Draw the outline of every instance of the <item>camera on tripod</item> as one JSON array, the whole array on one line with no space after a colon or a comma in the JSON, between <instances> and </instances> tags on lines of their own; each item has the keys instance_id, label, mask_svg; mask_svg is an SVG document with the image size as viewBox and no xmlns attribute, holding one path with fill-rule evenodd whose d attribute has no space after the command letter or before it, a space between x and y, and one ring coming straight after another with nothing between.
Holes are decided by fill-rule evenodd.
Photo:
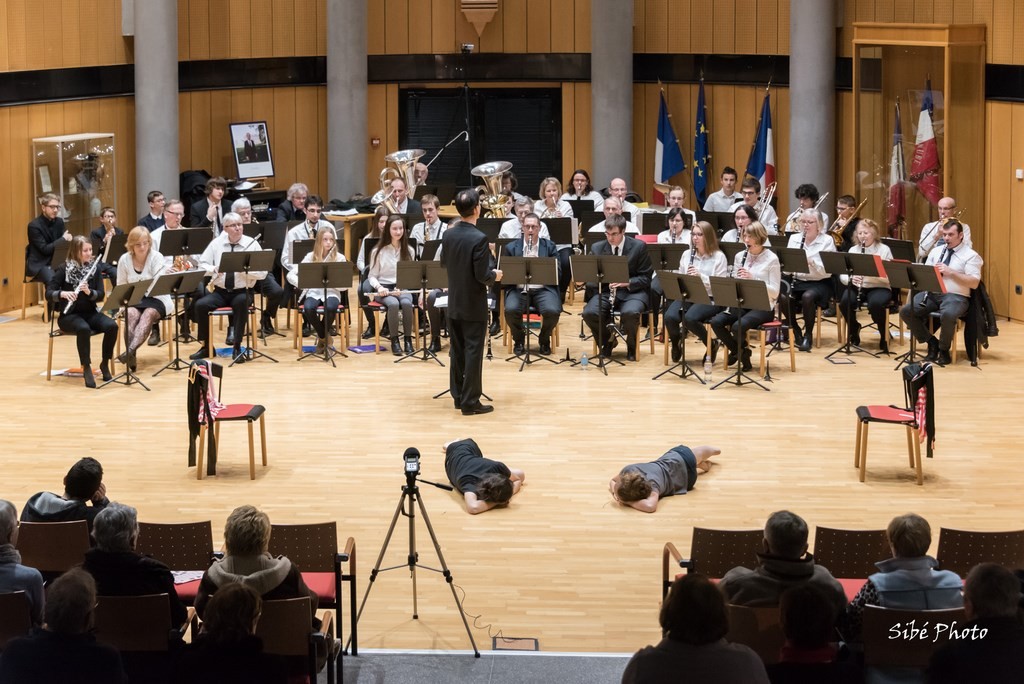
<instances>
[{"instance_id":1,"label":"camera on tripod","mask_svg":"<svg viewBox=\"0 0 1024 684\"><path fill-rule=\"evenodd\" d=\"M411 447L406 449L403 455L404 469L406 476L417 476L420 472L420 454L417 448Z\"/></svg>"}]
</instances>

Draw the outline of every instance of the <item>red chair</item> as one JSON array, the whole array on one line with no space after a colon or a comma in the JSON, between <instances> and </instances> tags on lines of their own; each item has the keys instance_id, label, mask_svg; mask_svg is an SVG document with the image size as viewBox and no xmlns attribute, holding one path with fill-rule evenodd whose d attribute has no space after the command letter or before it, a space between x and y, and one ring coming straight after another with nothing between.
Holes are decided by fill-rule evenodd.
<instances>
[{"instance_id":1,"label":"red chair","mask_svg":"<svg viewBox=\"0 0 1024 684\"><path fill-rule=\"evenodd\" d=\"M690 558L684 559L672 542L666 543L663 550L662 569L662 596L666 596L673 580L679 575L671 575L670 569L671 560L688 572L697 572L710 578L720 578L733 568L739 566L753 567L757 562L757 553L762 550L763 530L718 530L694 527Z\"/></svg>"},{"instance_id":2,"label":"red chair","mask_svg":"<svg viewBox=\"0 0 1024 684\"><path fill-rule=\"evenodd\" d=\"M267 455L265 421L265 407L257 404L225 404L211 420L211 396L209 392L211 377L218 380L216 397L222 396L223 366L207 361L192 362L189 373L188 414L190 437L189 466L197 465L197 479L202 479L205 442L204 437L211 422L213 426L212 436L209 440L209 458L206 475L216 475L216 448L219 441L219 427L222 422L246 421L248 429L249 459L250 479L255 479L255 464L253 424L258 420L260 424L262 459L263 466L267 466ZM199 438L198 459L195 458L195 436ZM200 421L200 408L204 419Z\"/></svg>"}]
</instances>

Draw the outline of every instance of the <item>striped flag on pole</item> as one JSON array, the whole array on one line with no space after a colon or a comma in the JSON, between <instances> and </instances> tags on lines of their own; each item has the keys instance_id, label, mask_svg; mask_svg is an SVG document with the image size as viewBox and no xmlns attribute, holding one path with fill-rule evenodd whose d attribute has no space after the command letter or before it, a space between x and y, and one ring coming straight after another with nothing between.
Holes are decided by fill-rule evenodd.
<instances>
[{"instance_id":1,"label":"striped flag on pole","mask_svg":"<svg viewBox=\"0 0 1024 684\"><path fill-rule=\"evenodd\" d=\"M666 183L672 176L685 170L685 165L678 141L675 135L668 112L663 90L660 95L660 103L655 152L654 183ZM655 189L655 203L661 205L664 201L664 197L656 197L662 194Z\"/></svg>"},{"instance_id":2,"label":"striped flag on pole","mask_svg":"<svg viewBox=\"0 0 1024 684\"><path fill-rule=\"evenodd\" d=\"M760 181L762 191L775 181L775 161L770 104L770 94L766 92L761 112L759 124L751 153L747 164L746 175Z\"/></svg>"},{"instance_id":3,"label":"striped flag on pole","mask_svg":"<svg viewBox=\"0 0 1024 684\"><path fill-rule=\"evenodd\" d=\"M899 225L904 221L906 214L906 200L904 183L906 179L904 157L902 147L901 119L899 102L898 97L895 106L895 125L893 139L893 144L890 162L889 187L889 194L887 206L887 229L890 237L897 237L899 233Z\"/></svg>"}]
</instances>

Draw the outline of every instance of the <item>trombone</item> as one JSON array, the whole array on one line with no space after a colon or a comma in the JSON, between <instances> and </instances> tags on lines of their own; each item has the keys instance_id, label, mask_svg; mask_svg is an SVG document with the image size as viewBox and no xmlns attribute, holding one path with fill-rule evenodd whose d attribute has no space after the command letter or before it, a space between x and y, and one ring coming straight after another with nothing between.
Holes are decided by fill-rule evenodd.
<instances>
[{"instance_id":1,"label":"trombone","mask_svg":"<svg viewBox=\"0 0 1024 684\"><path fill-rule=\"evenodd\" d=\"M765 213L775 195L777 188L777 184L774 180L766 189L762 199L757 204L761 206L758 212L758 221L763 223Z\"/></svg>"},{"instance_id":2,"label":"trombone","mask_svg":"<svg viewBox=\"0 0 1024 684\"><path fill-rule=\"evenodd\" d=\"M840 214L829 228L827 232L831 235L837 249L840 247L843 241L843 231L847 225L855 219L866 204L869 198L864 198L854 209L851 215L846 219L845 223L839 224L844 217Z\"/></svg>"},{"instance_id":3,"label":"trombone","mask_svg":"<svg viewBox=\"0 0 1024 684\"><path fill-rule=\"evenodd\" d=\"M802 208L798 208L789 215L786 221L783 232L786 233L799 231L799 226L794 226L791 230L791 225L796 223L797 220L804 210ZM813 208L817 212L821 205L830 193L828 191L819 198Z\"/></svg>"}]
</instances>

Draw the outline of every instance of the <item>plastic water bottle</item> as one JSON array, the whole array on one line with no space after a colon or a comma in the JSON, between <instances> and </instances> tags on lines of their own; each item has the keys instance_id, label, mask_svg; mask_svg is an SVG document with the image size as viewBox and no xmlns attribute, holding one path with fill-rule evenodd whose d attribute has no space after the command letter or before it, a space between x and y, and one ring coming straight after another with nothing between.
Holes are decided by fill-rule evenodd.
<instances>
[{"instance_id":1,"label":"plastic water bottle","mask_svg":"<svg viewBox=\"0 0 1024 684\"><path fill-rule=\"evenodd\" d=\"M708 354L704 358L703 367L704 379L705 383L710 383L712 379L713 365Z\"/></svg>"},{"instance_id":2,"label":"plastic water bottle","mask_svg":"<svg viewBox=\"0 0 1024 684\"><path fill-rule=\"evenodd\" d=\"M579 366L580 364L581 369L585 371L589 369L589 360L586 354L584 352L580 359Z\"/></svg>"}]
</instances>

